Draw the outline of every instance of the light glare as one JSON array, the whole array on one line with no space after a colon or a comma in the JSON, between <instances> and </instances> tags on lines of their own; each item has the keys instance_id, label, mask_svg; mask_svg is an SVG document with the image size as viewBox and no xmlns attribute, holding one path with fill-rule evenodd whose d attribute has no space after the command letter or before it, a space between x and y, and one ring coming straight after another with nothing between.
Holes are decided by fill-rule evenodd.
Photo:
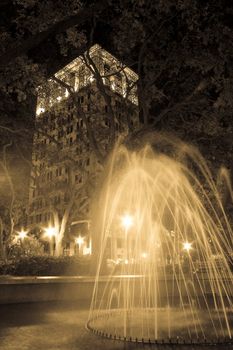
<instances>
[{"instance_id":1,"label":"light glare","mask_svg":"<svg viewBox=\"0 0 233 350\"><path fill-rule=\"evenodd\" d=\"M188 242L184 242L183 245L183 249L187 251L190 251L192 248L192 243Z\"/></svg>"},{"instance_id":2,"label":"light glare","mask_svg":"<svg viewBox=\"0 0 233 350\"><path fill-rule=\"evenodd\" d=\"M26 231L22 229L19 233L18 231L18 237L19 239L24 240L27 236L28 231Z\"/></svg>"},{"instance_id":3,"label":"light glare","mask_svg":"<svg viewBox=\"0 0 233 350\"><path fill-rule=\"evenodd\" d=\"M79 235L76 239L77 240L75 240L78 245L81 246L84 242L84 238L83 237Z\"/></svg>"},{"instance_id":4,"label":"light glare","mask_svg":"<svg viewBox=\"0 0 233 350\"><path fill-rule=\"evenodd\" d=\"M49 228L45 228L45 232L48 237L51 238L56 236L57 235L57 231L56 231L55 227L47 227Z\"/></svg>"},{"instance_id":5,"label":"light glare","mask_svg":"<svg viewBox=\"0 0 233 350\"><path fill-rule=\"evenodd\" d=\"M133 224L133 217L127 214L126 214L121 218L121 222L122 226L126 229L129 229Z\"/></svg>"}]
</instances>

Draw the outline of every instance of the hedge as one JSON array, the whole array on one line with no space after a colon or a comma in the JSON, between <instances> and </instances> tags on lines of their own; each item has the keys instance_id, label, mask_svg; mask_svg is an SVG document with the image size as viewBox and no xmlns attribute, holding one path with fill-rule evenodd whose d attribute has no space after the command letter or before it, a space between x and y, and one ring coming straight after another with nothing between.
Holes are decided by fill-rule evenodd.
<instances>
[{"instance_id":1,"label":"hedge","mask_svg":"<svg viewBox=\"0 0 233 350\"><path fill-rule=\"evenodd\" d=\"M0 261L0 275L26 276L42 276L65 275L69 276L74 275L86 275L90 274L91 268L91 264L90 259L86 258L68 257L62 257L40 256L36 256L34 257L23 257L16 260L9 261L4 263Z\"/></svg>"}]
</instances>

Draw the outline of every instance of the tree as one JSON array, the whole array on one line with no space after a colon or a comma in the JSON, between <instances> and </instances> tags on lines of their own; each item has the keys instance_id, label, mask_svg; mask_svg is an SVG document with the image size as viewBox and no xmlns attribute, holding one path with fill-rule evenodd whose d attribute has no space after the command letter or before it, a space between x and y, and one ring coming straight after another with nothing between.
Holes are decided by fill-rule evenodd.
<instances>
[{"instance_id":1,"label":"tree","mask_svg":"<svg viewBox=\"0 0 233 350\"><path fill-rule=\"evenodd\" d=\"M5 145L17 135L16 143L20 144L19 130L25 129L29 139L35 129L29 106L33 105L31 96L36 96L36 87L43 84L58 68L84 52L97 40L113 52L126 65L132 67L139 75L138 87L140 115L145 125L132 137L139 138L147 131L155 129L175 134L185 141L191 142L199 147L217 176L217 170L222 164L232 172L233 167L232 156L233 147L232 106L232 61L233 55L232 32L232 5L225 0L214 0L210 2L174 0L159 1L129 0L116 2L108 1L93 2L91 5L71 0L67 2L58 1L55 6L53 1L39 2L28 0L18 0L8 8L9 20L4 20L1 40L2 50L0 80L0 95L1 130L5 135L7 127L7 140L2 144ZM98 87L108 104L108 98L101 80L90 57L86 55L84 59L98 82ZM111 126L112 144L114 143L114 122L110 107L108 114ZM89 140L93 143L93 133L89 132ZM6 9L7 0L1 6ZM77 104L76 109L82 112Z\"/></svg>"}]
</instances>

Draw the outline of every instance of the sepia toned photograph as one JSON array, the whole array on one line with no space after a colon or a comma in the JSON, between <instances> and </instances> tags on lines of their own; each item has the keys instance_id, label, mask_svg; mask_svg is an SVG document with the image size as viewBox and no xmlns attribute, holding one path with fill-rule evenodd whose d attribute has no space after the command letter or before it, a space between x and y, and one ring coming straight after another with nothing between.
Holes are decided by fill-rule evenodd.
<instances>
[{"instance_id":1,"label":"sepia toned photograph","mask_svg":"<svg viewBox=\"0 0 233 350\"><path fill-rule=\"evenodd\" d=\"M229 350L233 348L233 2L227 0L0 0L0 350Z\"/></svg>"}]
</instances>

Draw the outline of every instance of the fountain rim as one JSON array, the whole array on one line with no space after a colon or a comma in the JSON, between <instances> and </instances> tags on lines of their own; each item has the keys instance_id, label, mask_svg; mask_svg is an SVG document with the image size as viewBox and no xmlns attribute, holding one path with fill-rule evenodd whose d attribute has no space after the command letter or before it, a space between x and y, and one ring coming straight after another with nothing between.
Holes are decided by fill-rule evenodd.
<instances>
[{"instance_id":1,"label":"fountain rim","mask_svg":"<svg viewBox=\"0 0 233 350\"><path fill-rule=\"evenodd\" d=\"M120 336L115 334L113 335L107 332L105 332L91 326L91 323L95 320L99 319L103 319L107 313L109 317L109 312L102 311L102 313L94 317L89 319L86 323L85 328L89 331L98 336L109 340L116 341L146 345L162 345L166 346L168 345L191 346L195 345L206 346L218 346L233 345L233 338L228 337L214 338L210 339L206 338L183 338L179 337L173 338L144 339L144 338L140 339L136 338ZM111 313L115 313L120 312L124 309L113 309Z\"/></svg>"}]
</instances>

